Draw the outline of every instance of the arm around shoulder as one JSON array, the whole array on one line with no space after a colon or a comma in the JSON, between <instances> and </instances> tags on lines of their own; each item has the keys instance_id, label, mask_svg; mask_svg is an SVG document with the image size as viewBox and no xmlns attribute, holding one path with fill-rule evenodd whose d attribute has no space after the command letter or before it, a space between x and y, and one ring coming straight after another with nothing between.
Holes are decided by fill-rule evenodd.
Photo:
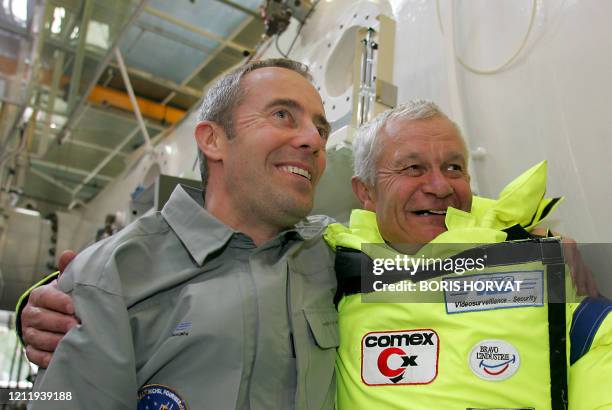
<instances>
[{"instance_id":1,"label":"arm around shoulder","mask_svg":"<svg viewBox=\"0 0 612 410\"><path fill-rule=\"evenodd\" d=\"M36 381L35 392L70 393L71 401L44 401L34 402L32 409L94 409L99 408L136 409L137 389L134 349L127 310L123 296L117 290L120 286L99 285L118 282L114 264L103 249L87 249L74 260L59 281L59 287L73 298L76 314L82 323L71 329L61 341L47 370L39 375Z\"/></svg>"}]
</instances>

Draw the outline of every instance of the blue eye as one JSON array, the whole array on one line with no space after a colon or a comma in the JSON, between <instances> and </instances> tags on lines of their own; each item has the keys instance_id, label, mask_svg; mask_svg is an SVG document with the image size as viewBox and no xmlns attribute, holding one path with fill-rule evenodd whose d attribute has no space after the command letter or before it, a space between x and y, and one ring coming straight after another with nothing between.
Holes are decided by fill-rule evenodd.
<instances>
[{"instance_id":1,"label":"blue eye","mask_svg":"<svg viewBox=\"0 0 612 410\"><path fill-rule=\"evenodd\" d=\"M289 117L289 115L290 115L288 111L283 109L284 110L279 110L275 112L274 113L273 115L280 119L285 119Z\"/></svg>"}]
</instances>

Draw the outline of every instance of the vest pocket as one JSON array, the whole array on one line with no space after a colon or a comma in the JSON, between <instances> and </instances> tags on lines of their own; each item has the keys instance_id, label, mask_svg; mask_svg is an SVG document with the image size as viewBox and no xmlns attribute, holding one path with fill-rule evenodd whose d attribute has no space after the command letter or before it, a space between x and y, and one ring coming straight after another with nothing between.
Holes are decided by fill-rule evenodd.
<instances>
[{"instance_id":1,"label":"vest pocket","mask_svg":"<svg viewBox=\"0 0 612 410\"><path fill-rule=\"evenodd\" d=\"M324 349L339 347L338 322L337 310L330 308L321 308L319 309L304 309L304 313L310 330L315 341L318 346Z\"/></svg>"},{"instance_id":2,"label":"vest pocket","mask_svg":"<svg viewBox=\"0 0 612 410\"><path fill-rule=\"evenodd\" d=\"M304 372L305 380L304 398L307 405L301 408L312 410L327 409L332 410L334 406L334 401L336 386L334 371L334 366L337 348L339 344L339 339L337 321L337 311L332 307L308 308L303 309L307 325L311 345L307 350L307 354L301 357L305 360ZM299 367L299 356L298 358L298 369Z\"/></svg>"}]
</instances>

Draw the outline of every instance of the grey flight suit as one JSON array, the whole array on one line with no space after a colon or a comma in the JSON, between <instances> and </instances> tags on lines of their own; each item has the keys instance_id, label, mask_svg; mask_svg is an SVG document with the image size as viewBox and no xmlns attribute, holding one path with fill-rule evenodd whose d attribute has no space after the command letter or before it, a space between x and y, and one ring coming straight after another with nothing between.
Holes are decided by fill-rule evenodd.
<instances>
[{"instance_id":1,"label":"grey flight suit","mask_svg":"<svg viewBox=\"0 0 612 410\"><path fill-rule=\"evenodd\" d=\"M76 312L82 323L70 331L61 342L48 369L40 374L35 387L36 391L72 392L72 401L35 401L32 409L136 409L140 397L142 409L162 398L177 408L204 409L333 409L335 397L334 359L338 343L337 316L333 301L336 284L331 251L320 238L329 218L312 219L257 248L247 236L233 231L202 209L201 191L178 186L161 212L138 220L115 235L86 249L71 264L59 281L59 287L73 296Z\"/></svg>"}]
</instances>

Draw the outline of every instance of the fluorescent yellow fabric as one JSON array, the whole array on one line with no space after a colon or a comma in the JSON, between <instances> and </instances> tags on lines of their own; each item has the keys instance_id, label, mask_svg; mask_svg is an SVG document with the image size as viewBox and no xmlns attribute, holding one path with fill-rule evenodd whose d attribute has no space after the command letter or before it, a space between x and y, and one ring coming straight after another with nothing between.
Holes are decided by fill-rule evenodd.
<instances>
[{"instance_id":1,"label":"fluorescent yellow fabric","mask_svg":"<svg viewBox=\"0 0 612 410\"><path fill-rule=\"evenodd\" d=\"M612 373L612 315L608 314L599 327L587 354L574 363L569 369L568 385L569 389L569 410L612 410L612 391L611 387ZM572 315L577 308L579 304L568 304ZM569 328L571 324L572 316L568 314L567 319ZM568 342L568 353L570 347Z\"/></svg>"},{"instance_id":2,"label":"fluorescent yellow fabric","mask_svg":"<svg viewBox=\"0 0 612 410\"><path fill-rule=\"evenodd\" d=\"M548 319L547 306L504 309L447 314L442 293L438 303L363 303L359 294L343 297L339 304L340 345L337 358L338 392L337 400L339 410L380 408L399 409L427 409L506 408L531 407L538 409L550 409L550 380L548 342ZM549 199L544 199L546 180L546 163L540 163L516 179L504 189L497 200L474 197L472 213L449 209L446 219L448 231L434 239L431 244L458 243L496 243L506 240L506 234L502 230L518 223L525 228L532 228L557 205ZM434 380L425 385L397 385L367 386L362 377L362 341L369 332L395 331L409 329L434 329L439 338L438 373ZM612 375L612 355L610 347L612 340L612 320L608 318L602 325L589 353L576 362L569 371L570 409L591 409L612 407L612 389L602 387L611 379L601 375ZM504 381L486 381L476 376L467 364L469 353L476 343L486 339L498 339L510 342L520 353L521 363L518 372ZM377 227L375 214L360 209L352 212L349 228L336 224L330 226L325 237L332 249L338 246L362 250L362 244L378 242L382 245L367 247L369 256L379 258L393 257L396 252L385 245ZM485 269L487 273L538 270L543 269L541 264L533 263ZM566 304L567 329L568 333L573 313L578 304ZM411 292L401 296L403 300L418 300L418 294ZM572 296L573 290L568 280L566 287L567 294Z\"/></svg>"},{"instance_id":3,"label":"fluorescent yellow fabric","mask_svg":"<svg viewBox=\"0 0 612 410\"><path fill-rule=\"evenodd\" d=\"M449 207L446 219L446 224L449 230L472 228L487 228L497 230L502 230L518 224L529 230L544 218L541 217L543 210L554 200L545 198L547 165L545 160L525 172L505 187L501 192L497 200L474 196L472 209L469 213ZM548 213L552 212L561 201L557 201ZM436 239L444 241L444 237Z\"/></svg>"},{"instance_id":4,"label":"fluorescent yellow fabric","mask_svg":"<svg viewBox=\"0 0 612 410\"><path fill-rule=\"evenodd\" d=\"M339 316L340 344L337 363L338 387L338 406L339 410L380 408L399 409L454 409L504 407L533 407L539 409L550 408L550 380L548 358L548 324L546 307L525 307L461 313L447 314L442 292L438 303L363 303L359 294L342 298L338 306ZM433 329L439 337L440 345L437 376L431 383L424 385L402 385L368 386L363 382L361 374L362 338L368 333L409 329ZM502 381L485 381L473 374L467 362L471 350L480 340L495 339L508 341L519 351L521 363L519 371L509 379ZM487 273L517 271L517 266L511 265L494 269L486 269ZM543 269L541 263L519 265L520 270L530 271ZM401 295L404 301L418 298L420 293L409 292ZM338 245L347 246L348 242L337 242ZM374 257L382 257L379 252ZM373 221L370 214L367 219Z\"/></svg>"}]
</instances>

